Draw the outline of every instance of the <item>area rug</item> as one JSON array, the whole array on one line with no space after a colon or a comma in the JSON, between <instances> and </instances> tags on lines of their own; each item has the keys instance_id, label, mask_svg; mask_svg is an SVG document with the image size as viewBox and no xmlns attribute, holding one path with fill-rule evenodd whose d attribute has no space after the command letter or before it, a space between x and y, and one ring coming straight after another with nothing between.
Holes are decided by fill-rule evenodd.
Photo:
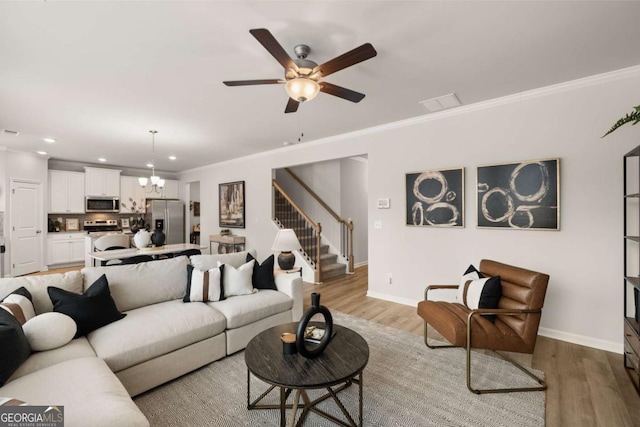
<instances>
[{"instance_id":1,"label":"area rug","mask_svg":"<svg viewBox=\"0 0 640 427\"><path fill-rule=\"evenodd\" d=\"M370 348L370 360L363 374L364 426L399 426L543 426L545 422L545 392L475 395L466 389L465 349L457 348L433 350L426 347L421 337L334 311L334 322L356 331L366 339ZM279 426L279 410L247 410L247 372L243 352L239 352L134 398L135 402L153 426ZM537 384L506 362L483 354L474 353L472 369L474 387L504 387L533 386ZM358 387L354 385L338 393L339 397L349 412L357 421ZM305 422L304 426L329 426L334 424L311 412ZM330 398L321 404L320 408L343 420L342 414ZM252 378L251 390L252 400L268 388L266 384ZM278 403L278 394L275 389L267 398L272 403Z\"/></svg>"}]
</instances>

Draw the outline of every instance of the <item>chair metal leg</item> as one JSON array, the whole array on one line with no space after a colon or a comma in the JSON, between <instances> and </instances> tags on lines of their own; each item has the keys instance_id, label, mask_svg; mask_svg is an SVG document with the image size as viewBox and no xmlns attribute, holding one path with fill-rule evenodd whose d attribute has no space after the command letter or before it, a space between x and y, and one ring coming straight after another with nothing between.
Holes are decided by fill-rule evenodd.
<instances>
[{"instance_id":1,"label":"chair metal leg","mask_svg":"<svg viewBox=\"0 0 640 427\"><path fill-rule=\"evenodd\" d=\"M469 320L467 330L466 354L467 382L467 388L472 392L476 394L501 393L518 392L544 391L548 388L545 381L534 374L511 358L497 351L494 352L529 376L540 384L540 387L509 388L487 389L476 389L471 386L471 333L470 322Z\"/></svg>"},{"instance_id":2,"label":"chair metal leg","mask_svg":"<svg viewBox=\"0 0 640 427\"><path fill-rule=\"evenodd\" d=\"M428 342L428 324L425 320L424 323L424 341L426 346L432 349L445 348L451 348L456 346L450 345L430 345Z\"/></svg>"}]
</instances>

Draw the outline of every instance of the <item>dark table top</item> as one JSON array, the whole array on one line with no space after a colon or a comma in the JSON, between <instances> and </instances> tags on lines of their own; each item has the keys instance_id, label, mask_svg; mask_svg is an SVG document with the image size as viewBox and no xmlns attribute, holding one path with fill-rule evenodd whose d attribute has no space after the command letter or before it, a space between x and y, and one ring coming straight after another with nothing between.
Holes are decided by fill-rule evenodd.
<instances>
[{"instance_id":1,"label":"dark table top","mask_svg":"<svg viewBox=\"0 0 640 427\"><path fill-rule=\"evenodd\" d=\"M345 382L360 373L367 364L369 356L369 350L367 342L357 333L345 327L334 324L334 335L321 355L313 359L307 359L299 354L287 355L283 354L283 344L280 337L285 332L296 333L297 323L290 323L277 326L264 331L259 334L250 341L245 350L245 360L249 371L262 380L273 385L295 388L320 388ZM324 326L321 322L310 322L309 325Z\"/></svg>"}]
</instances>

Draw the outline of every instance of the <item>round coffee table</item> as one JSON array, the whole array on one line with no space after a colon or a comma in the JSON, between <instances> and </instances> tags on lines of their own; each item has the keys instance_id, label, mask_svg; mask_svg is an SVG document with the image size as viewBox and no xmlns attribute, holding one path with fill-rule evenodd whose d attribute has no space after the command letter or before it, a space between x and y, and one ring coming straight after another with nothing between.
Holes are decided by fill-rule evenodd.
<instances>
[{"instance_id":1,"label":"round coffee table","mask_svg":"<svg viewBox=\"0 0 640 427\"><path fill-rule=\"evenodd\" d=\"M261 332L250 341L245 350L245 360L248 368L247 381L247 409L280 409L280 426L286 426L286 408L292 408L290 425L294 425L300 398L302 397L302 413L296 425L302 425L309 412L313 412L343 426L362 426L362 373L368 361L369 355L368 344L359 334L345 327L338 325L333 326L335 334L322 354L314 359L308 359L298 354L288 355L283 354L283 345L280 337L284 332L296 333L297 323L290 323L277 326ZM337 393L355 383L359 385L359 423L357 424L337 397ZM316 404L332 397L349 423L339 419L317 408ZM251 403L250 374L272 386ZM260 404L258 403L276 387L280 389L280 405ZM311 401L305 391L311 389L326 389L328 393ZM292 390L296 390L293 404L285 404ZM322 323L311 322L308 324L322 327Z\"/></svg>"}]
</instances>

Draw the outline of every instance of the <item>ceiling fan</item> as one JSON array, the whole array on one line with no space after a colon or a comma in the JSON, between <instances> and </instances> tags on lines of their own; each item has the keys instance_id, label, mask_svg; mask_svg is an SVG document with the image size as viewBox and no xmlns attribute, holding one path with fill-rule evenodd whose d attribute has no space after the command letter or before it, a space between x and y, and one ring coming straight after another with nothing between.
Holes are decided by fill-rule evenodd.
<instances>
[{"instance_id":1,"label":"ceiling fan","mask_svg":"<svg viewBox=\"0 0 640 427\"><path fill-rule=\"evenodd\" d=\"M285 69L285 79L273 79L226 81L222 82L228 86L262 85L267 84L285 84L285 88L289 96L289 100L285 109L285 113L292 113L297 111L300 103L313 99L318 93L322 92L357 103L363 99L366 95L320 80L321 78L376 56L377 52L370 43L366 43L354 49L320 65L306 58L310 51L309 46L302 44L295 46L294 51L298 59L292 59L274 37L267 29L253 29L249 31L263 46Z\"/></svg>"}]
</instances>

